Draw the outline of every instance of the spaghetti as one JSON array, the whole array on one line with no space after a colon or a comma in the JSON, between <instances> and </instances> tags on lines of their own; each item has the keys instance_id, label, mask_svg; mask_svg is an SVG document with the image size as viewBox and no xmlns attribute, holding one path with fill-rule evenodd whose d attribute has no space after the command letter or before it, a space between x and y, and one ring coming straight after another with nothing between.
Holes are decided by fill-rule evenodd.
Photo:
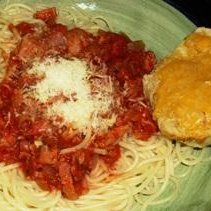
<instances>
[{"instance_id":1,"label":"spaghetti","mask_svg":"<svg viewBox=\"0 0 211 211\"><path fill-rule=\"evenodd\" d=\"M76 201L71 201L63 197L60 191L51 191L53 192L44 191L34 182L26 179L22 172L19 168L19 164L1 164L0 169L0 207L6 209L27 210L91 210L95 209L106 210L130 210L137 203L141 205L144 211L149 205L163 203L169 201L175 198L179 187L179 178L187 174L188 170L182 175L177 175L175 169L182 164L190 166L199 163L203 158L203 150L196 152L193 148L182 145L178 143L175 144L158 134L151 137L149 141L141 141L134 136L126 134L118 141L121 148L121 157L115 165L115 168L109 168L102 160L98 160L95 166L90 173L85 176L91 190L86 194L81 196ZM33 14L38 10L45 8L45 6L40 6L36 9L23 4L13 4L7 6L1 10L0 19L0 36L1 56L0 58L2 74L4 77L6 65L4 61L8 59L7 55L14 50L21 39L20 35L14 30L12 34L8 27L10 24L16 25L22 22L26 22L32 24L37 24L44 25L43 21L33 18ZM97 33L98 29L109 31L111 26L101 17L91 17L72 8L64 9L59 9L59 22L65 23L70 28L79 27L88 30L93 33ZM93 138L90 130L85 137L84 141L75 146L64 149L61 153L66 154L81 148L81 145L86 146L90 144L89 141ZM165 198L160 198L167 189L171 190L171 194ZM103 155L107 153L100 148L95 148L95 152Z\"/></svg>"}]
</instances>

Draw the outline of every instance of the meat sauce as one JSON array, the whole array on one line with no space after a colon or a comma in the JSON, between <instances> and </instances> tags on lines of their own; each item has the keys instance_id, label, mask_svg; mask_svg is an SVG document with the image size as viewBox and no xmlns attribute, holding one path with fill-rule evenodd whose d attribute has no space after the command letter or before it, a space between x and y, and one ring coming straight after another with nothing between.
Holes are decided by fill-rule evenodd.
<instances>
[{"instance_id":1,"label":"meat sauce","mask_svg":"<svg viewBox=\"0 0 211 211\"><path fill-rule=\"evenodd\" d=\"M115 164L121 156L121 150L117 140L126 133L134 135L138 139L146 140L157 131L157 127L151 116L151 112L144 97L142 87L142 78L144 74L150 73L156 62L155 55L150 51L145 51L142 41L132 41L125 35L112 32L100 31L95 35L78 28L69 29L64 25L56 23L57 12L55 8L48 8L34 14L34 18L43 20L45 24L40 32L37 25L24 22L14 25L10 24L9 29L13 32L15 31L19 33L21 40L13 51L8 55L6 74L0 85L0 161L5 162L8 164L18 162L26 177L36 181L42 188L50 191L56 189L61 190L64 196L70 199L76 199L81 195L86 193L89 189L85 175L89 174L95 166L98 159L100 159L106 164L108 168L113 168ZM107 74L113 78L121 100L121 110L113 127L105 134L97 135L90 145L85 149L78 150L67 154L60 154L60 151L65 148L74 146L80 143L84 139L83 134L71 134L70 129L68 126L58 127L45 117L42 109L38 103L32 99L26 103L23 94L23 88L34 84L41 79L34 77L30 77L25 74L27 68L31 66L33 61L38 58L43 59L49 56L54 57L62 57L68 59L74 57L88 61L99 67L103 62L107 67ZM94 148L106 149L107 154L103 155L96 154ZM54 121L60 121L58 116Z\"/></svg>"}]
</instances>

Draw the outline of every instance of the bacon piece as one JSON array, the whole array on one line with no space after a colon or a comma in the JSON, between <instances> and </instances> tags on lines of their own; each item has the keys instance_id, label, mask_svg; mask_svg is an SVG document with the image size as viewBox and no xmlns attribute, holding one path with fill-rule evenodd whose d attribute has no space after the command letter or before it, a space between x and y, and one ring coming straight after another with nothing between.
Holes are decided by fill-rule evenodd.
<instances>
[{"instance_id":1,"label":"bacon piece","mask_svg":"<svg viewBox=\"0 0 211 211\"><path fill-rule=\"evenodd\" d=\"M42 42L39 41L39 38L34 36L30 34L29 34L24 37L23 38L17 50L18 50L17 54L20 59L25 62L29 62L33 60L35 58L39 58L43 56L45 51L45 47Z\"/></svg>"},{"instance_id":2,"label":"bacon piece","mask_svg":"<svg viewBox=\"0 0 211 211\"><path fill-rule=\"evenodd\" d=\"M66 197L70 199L74 199L73 200L78 198L78 194L76 192L74 187L73 180L70 169L70 165L66 162L61 162L59 165L59 175L61 180L62 186L62 190Z\"/></svg>"}]
</instances>

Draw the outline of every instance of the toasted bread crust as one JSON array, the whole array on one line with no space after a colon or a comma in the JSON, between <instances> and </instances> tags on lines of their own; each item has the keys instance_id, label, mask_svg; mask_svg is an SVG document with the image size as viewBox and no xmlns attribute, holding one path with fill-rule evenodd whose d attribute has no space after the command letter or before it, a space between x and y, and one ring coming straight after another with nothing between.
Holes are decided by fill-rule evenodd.
<instances>
[{"instance_id":1,"label":"toasted bread crust","mask_svg":"<svg viewBox=\"0 0 211 211\"><path fill-rule=\"evenodd\" d=\"M187 143L193 140L201 145L211 145L211 140L208 138L211 137L211 29L203 28L199 28L187 37L169 56L165 58L151 74L144 77L144 90L150 101L153 109L153 117L158 123L161 133L170 138L183 141Z\"/></svg>"}]
</instances>

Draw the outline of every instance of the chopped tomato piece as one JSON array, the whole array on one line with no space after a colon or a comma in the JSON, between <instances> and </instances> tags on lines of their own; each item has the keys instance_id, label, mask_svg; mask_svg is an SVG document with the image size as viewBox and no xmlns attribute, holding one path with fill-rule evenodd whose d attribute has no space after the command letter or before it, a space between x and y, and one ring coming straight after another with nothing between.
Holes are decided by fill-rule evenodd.
<instances>
[{"instance_id":1,"label":"chopped tomato piece","mask_svg":"<svg viewBox=\"0 0 211 211\"><path fill-rule=\"evenodd\" d=\"M108 151L107 155L103 156L101 156L105 163L109 165L109 166L113 166L117 160L119 160L121 156L121 153L120 146L116 144L117 145L115 145L107 150Z\"/></svg>"},{"instance_id":2,"label":"chopped tomato piece","mask_svg":"<svg viewBox=\"0 0 211 211\"><path fill-rule=\"evenodd\" d=\"M56 23L55 22L57 16L57 12L55 7L51 7L53 8L42 9L44 10L39 11L34 14L34 18L43 20L45 22L48 24Z\"/></svg>"},{"instance_id":3,"label":"chopped tomato piece","mask_svg":"<svg viewBox=\"0 0 211 211\"><path fill-rule=\"evenodd\" d=\"M21 36L23 37L24 36L29 33L31 33L35 31L35 27L34 24L31 24L26 22L22 22L16 25L11 24L9 25L9 29L13 32L14 29L16 29L20 35Z\"/></svg>"},{"instance_id":4,"label":"chopped tomato piece","mask_svg":"<svg viewBox=\"0 0 211 211\"><path fill-rule=\"evenodd\" d=\"M147 141L154 133L158 131L158 128L155 122L151 121L142 121L141 128L137 127L138 128L134 130L134 134L137 139L143 140Z\"/></svg>"}]
</instances>

